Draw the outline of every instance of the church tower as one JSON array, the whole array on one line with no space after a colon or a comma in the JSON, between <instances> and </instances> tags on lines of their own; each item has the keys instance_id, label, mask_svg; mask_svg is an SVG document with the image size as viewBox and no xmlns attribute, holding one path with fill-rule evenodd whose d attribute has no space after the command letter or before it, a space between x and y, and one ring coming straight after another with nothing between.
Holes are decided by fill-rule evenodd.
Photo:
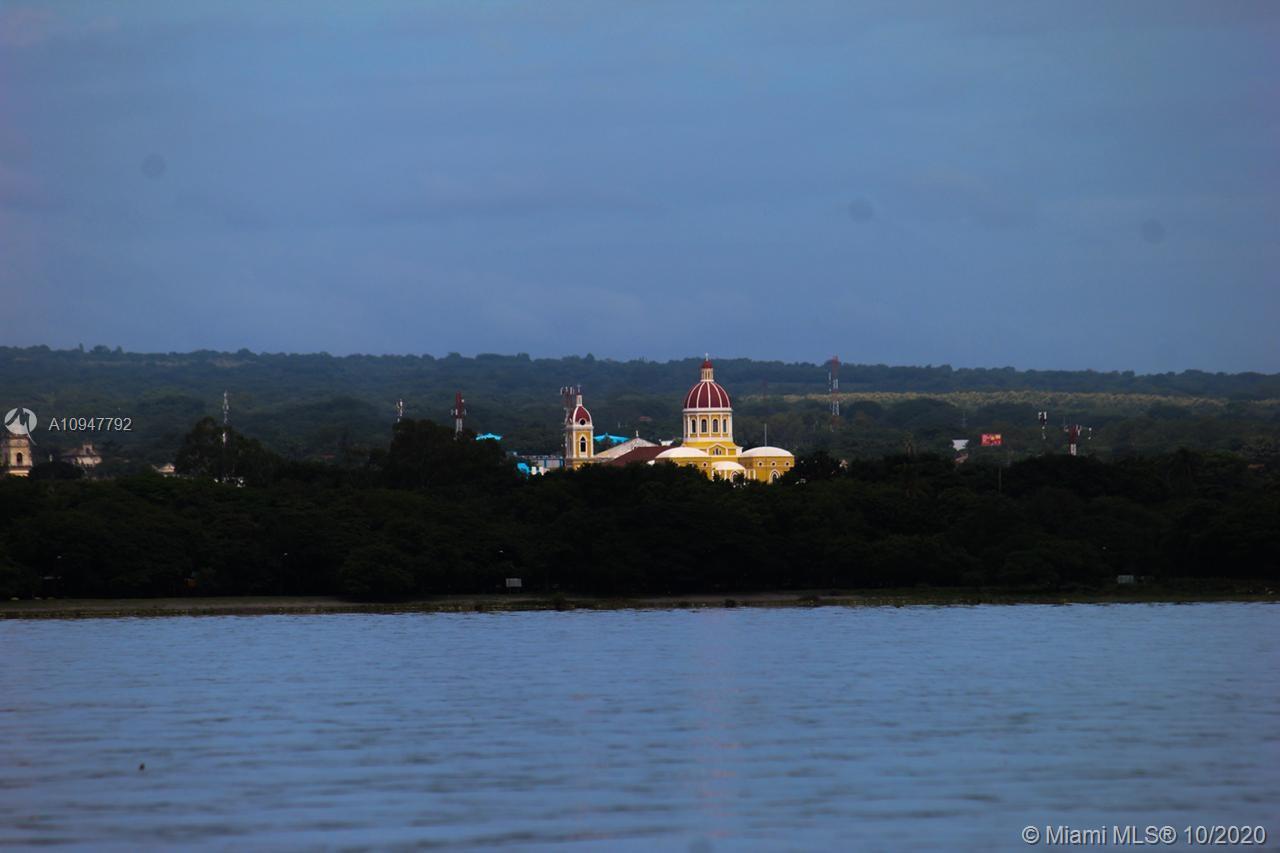
<instances>
[{"instance_id":1,"label":"church tower","mask_svg":"<svg viewBox=\"0 0 1280 853\"><path fill-rule=\"evenodd\" d=\"M32 459L30 438L26 435L14 434L5 434L0 440L0 469L6 475L24 477L29 475L34 463Z\"/></svg>"},{"instance_id":2,"label":"church tower","mask_svg":"<svg viewBox=\"0 0 1280 853\"><path fill-rule=\"evenodd\" d=\"M686 396L683 409L683 446L700 450L714 457L722 457L731 460L737 457L742 449L733 442L732 409L729 394L714 380L714 369L709 357L702 363L700 381L691 388Z\"/></svg>"},{"instance_id":3,"label":"church tower","mask_svg":"<svg viewBox=\"0 0 1280 853\"><path fill-rule=\"evenodd\" d=\"M593 461L594 451L594 440L592 416L583 404L582 394L578 392L575 396L574 404L566 419L564 428L565 436L565 465L569 468L576 468Z\"/></svg>"}]
</instances>

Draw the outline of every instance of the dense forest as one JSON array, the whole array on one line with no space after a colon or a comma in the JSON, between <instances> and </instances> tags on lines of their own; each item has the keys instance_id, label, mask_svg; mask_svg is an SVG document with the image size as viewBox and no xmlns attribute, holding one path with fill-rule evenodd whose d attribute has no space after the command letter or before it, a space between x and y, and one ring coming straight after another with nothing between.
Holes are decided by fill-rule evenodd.
<instances>
[{"instance_id":1,"label":"dense forest","mask_svg":"<svg viewBox=\"0 0 1280 853\"><path fill-rule=\"evenodd\" d=\"M682 394L698 376L699 357L666 362L601 360L591 356L536 360L526 355L346 356L211 352L142 354L96 346L89 349L0 348L0 370L9 407L25 404L40 417L39 453L52 454L92 437L105 459L100 474L131 474L174 460L189 425L204 416L220 417L223 391L230 392L232 424L287 460L358 464L374 450L385 447L396 400L404 400L410 418L446 419L456 391L464 392L472 429L502 434L507 451L532 454L555 451L560 445L560 386L582 384L600 431L664 440L677 434ZM768 441L803 454L824 450L836 458L874 460L893 453L948 453L953 439L976 441L982 432L1000 432L1006 439L1000 450L973 449L974 461L1008 462L1064 449L1063 424L1090 426L1084 452L1109 461L1188 448L1235 453L1251 461L1272 462L1280 451L1280 374L1187 372L1145 375L1129 372L1037 371L844 364L841 369L842 414L833 420L826 397L827 369L823 364L770 362L716 358L717 379L734 395L737 441L748 446ZM93 434L48 431L54 418L130 417L131 431ZM1035 413L1048 409L1051 427L1042 436Z\"/></svg>"},{"instance_id":2,"label":"dense forest","mask_svg":"<svg viewBox=\"0 0 1280 853\"><path fill-rule=\"evenodd\" d=\"M237 432L223 446L219 424L207 418L183 435L177 456L181 478L144 475L86 481L72 465L39 465L29 479L0 478L0 595L94 597L269 594L334 594L373 599L499 591L505 577L521 577L530 593L665 594L789 589L947 587L1075 591L1107 587L1121 573L1159 583L1201 578L1272 588L1280 579L1280 472L1235 454L1187 451L1109 461L1050 453L1001 466L982 460L961 465L932 453L840 462L822 450L800 458L794 471L776 485L711 482L692 471L659 464L520 477L499 442L455 438L450 427L410 418L395 425L387 445L345 465L292 460Z\"/></svg>"}]
</instances>

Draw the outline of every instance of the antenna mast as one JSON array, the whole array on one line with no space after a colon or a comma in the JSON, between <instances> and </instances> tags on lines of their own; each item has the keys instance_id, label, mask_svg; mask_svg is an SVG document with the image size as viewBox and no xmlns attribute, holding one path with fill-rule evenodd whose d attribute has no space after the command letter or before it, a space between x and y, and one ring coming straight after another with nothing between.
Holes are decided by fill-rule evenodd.
<instances>
[{"instance_id":1,"label":"antenna mast","mask_svg":"<svg viewBox=\"0 0 1280 853\"><path fill-rule=\"evenodd\" d=\"M1069 454L1077 457L1079 440L1082 433L1087 433L1086 440L1091 440L1092 434L1092 428L1076 424L1072 424L1063 428L1067 435L1069 447Z\"/></svg>"},{"instance_id":2,"label":"antenna mast","mask_svg":"<svg viewBox=\"0 0 1280 853\"><path fill-rule=\"evenodd\" d=\"M569 423L570 417L575 405L577 395L581 393L581 385L562 386L560 391L564 413L564 421L566 425Z\"/></svg>"},{"instance_id":3,"label":"antenna mast","mask_svg":"<svg viewBox=\"0 0 1280 853\"><path fill-rule=\"evenodd\" d=\"M226 482L227 478L227 449L230 426L230 421L229 392L224 390L222 407L223 411L223 417L221 435L220 482Z\"/></svg>"},{"instance_id":4,"label":"antenna mast","mask_svg":"<svg viewBox=\"0 0 1280 853\"><path fill-rule=\"evenodd\" d=\"M451 413L454 419L455 431L455 438L461 437L464 427L464 421L466 414L465 402L461 392L459 390L455 395L455 402Z\"/></svg>"},{"instance_id":5,"label":"antenna mast","mask_svg":"<svg viewBox=\"0 0 1280 853\"><path fill-rule=\"evenodd\" d=\"M840 360L838 356L833 355L828 362L828 379L830 402L830 412L833 422L840 417L839 378Z\"/></svg>"},{"instance_id":6,"label":"antenna mast","mask_svg":"<svg viewBox=\"0 0 1280 853\"><path fill-rule=\"evenodd\" d=\"M396 423L399 423L403 418L405 410L405 404L403 399L399 399L396 404Z\"/></svg>"}]
</instances>

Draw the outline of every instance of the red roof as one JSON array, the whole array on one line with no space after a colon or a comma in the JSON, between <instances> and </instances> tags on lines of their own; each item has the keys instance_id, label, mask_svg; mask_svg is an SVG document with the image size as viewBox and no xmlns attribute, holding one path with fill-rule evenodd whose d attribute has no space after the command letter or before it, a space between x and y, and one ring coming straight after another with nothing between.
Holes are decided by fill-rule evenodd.
<instances>
[{"instance_id":1,"label":"red roof","mask_svg":"<svg viewBox=\"0 0 1280 853\"><path fill-rule=\"evenodd\" d=\"M576 424L583 420L589 423L593 422L590 412L583 406L580 403L574 410L570 418L571 422Z\"/></svg>"},{"instance_id":2,"label":"red roof","mask_svg":"<svg viewBox=\"0 0 1280 853\"><path fill-rule=\"evenodd\" d=\"M729 396L723 388L713 380L702 380L693 386L685 397L684 409L725 408L730 408L731 404Z\"/></svg>"},{"instance_id":3,"label":"red roof","mask_svg":"<svg viewBox=\"0 0 1280 853\"><path fill-rule=\"evenodd\" d=\"M667 446L657 445L656 446L638 447L631 450L614 459L609 460L603 464L618 466L624 466L630 464L650 462L662 452L671 449Z\"/></svg>"}]
</instances>

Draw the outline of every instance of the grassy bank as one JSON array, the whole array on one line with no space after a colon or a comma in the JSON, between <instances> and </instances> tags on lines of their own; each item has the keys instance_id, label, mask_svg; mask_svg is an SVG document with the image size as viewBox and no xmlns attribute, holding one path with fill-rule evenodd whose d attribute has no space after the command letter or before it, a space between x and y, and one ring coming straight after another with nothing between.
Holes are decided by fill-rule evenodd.
<instances>
[{"instance_id":1,"label":"grassy bank","mask_svg":"<svg viewBox=\"0 0 1280 853\"><path fill-rule=\"evenodd\" d=\"M1148 414L1153 407L1172 407L1203 415L1219 414L1237 401L1227 397L1101 392L1062 392L1025 389L1016 390L931 392L919 391L851 391L836 395L845 405L867 400L885 407L921 399L938 401L973 412L990 406L1005 405L1021 406L1030 411L1047 408L1056 412L1102 412L1112 416L1131 416ZM831 399L829 393L784 394L781 399L788 403L807 401L827 402ZM1268 411L1280 410L1280 399L1257 399L1249 401L1249 405ZM760 395L741 395L743 401L761 399Z\"/></svg>"},{"instance_id":2,"label":"grassy bank","mask_svg":"<svg viewBox=\"0 0 1280 853\"><path fill-rule=\"evenodd\" d=\"M157 616L238 616L300 614L506 612L548 610L705 609L744 607L797 608L829 606L852 607L1047 604L1133 604L1223 602L1280 602L1278 591L1260 586L1226 586L1210 583L1192 583L1175 586L1134 586L1063 593L976 589L843 590L612 598L585 596L495 595L449 596L397 602L362 602L333 597L285 596L132 599L49 599L0 602L0 619L131 618Z\"/></svg>"}]
</instances>

